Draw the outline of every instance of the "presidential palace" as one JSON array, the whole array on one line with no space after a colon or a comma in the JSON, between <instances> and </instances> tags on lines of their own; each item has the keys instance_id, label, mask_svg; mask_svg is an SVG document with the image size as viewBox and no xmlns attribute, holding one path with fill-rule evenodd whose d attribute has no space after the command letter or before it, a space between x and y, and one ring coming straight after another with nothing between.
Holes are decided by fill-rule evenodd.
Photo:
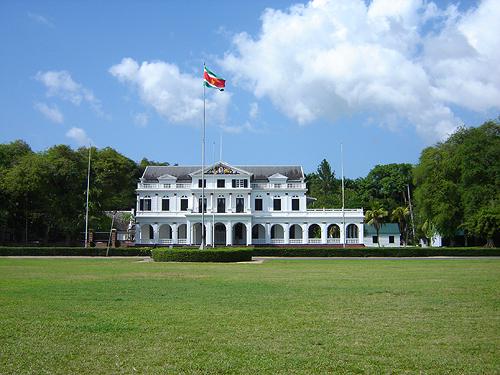
<instances>
[{"instance_id":1,"label":"presidential palace","mask_svg":"<svg viewBox=\"0 0 500 375\"><path fill-rule=\"evenodd\" d=\"M137 208L135 218L135 240L137 245L199 245L202 240L202 209L205 208L206 245L300 245L305 244L354 245L363 244L363 209L307 209L308 199L304 173L301 166L233 166L225 162L219 162L205 168L203 181L201 166L147 166L137 186ZM202 201L202 184L206 198Z\"/></svg>"}]
</instances>

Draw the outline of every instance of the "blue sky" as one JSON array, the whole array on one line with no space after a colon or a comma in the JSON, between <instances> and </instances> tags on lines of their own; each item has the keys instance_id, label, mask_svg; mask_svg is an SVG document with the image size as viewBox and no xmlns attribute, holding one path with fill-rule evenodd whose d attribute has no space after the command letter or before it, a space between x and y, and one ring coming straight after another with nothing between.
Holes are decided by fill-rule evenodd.
<instances>
[{"instance_id":1,"label":"blue sky","mask_svg":"<svg viewBox=\"0 0 500 375\"><path fill-rule=\"evenodd\" d=\"M372 2L334 0L299 3L287 1L244 1L192 2L156 1L3 1L0 5L0 102L0 143L22 138L38 151L62 143L77 147L90 141L99 147L110 146L136 161L143 158L182 164L200 164L200 139L202 119L202 63L227 80L226 92L207 91L207 160L212 161L214 142L218 159L220 137L223 141L223 159L234 164L302 164L306 172L312 172L325 157L340 174L340 142L344 144L345 172L348 177L364 176L376 164L399 162L416 163L422 149L442 139L459 124L476 125L498 116L500 107L500 7L498 1L400 1L376 0Z\"/></svg>"}]
</instances>

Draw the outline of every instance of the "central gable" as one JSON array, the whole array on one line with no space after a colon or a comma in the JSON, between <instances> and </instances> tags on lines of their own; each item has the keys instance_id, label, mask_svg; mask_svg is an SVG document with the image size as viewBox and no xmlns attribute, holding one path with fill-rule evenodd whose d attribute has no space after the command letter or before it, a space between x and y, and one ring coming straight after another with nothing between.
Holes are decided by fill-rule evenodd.
<instances>
[{"instance_id":1,"label":"central gable","mask_svg":"<svg viewBox=\"0 0 500 375\"><path fill-rule=\"evenodd\" d=\"M249 176L252 174L242 169L235 167L223 162L220 162L206 168L204 172L205 175L244 175ZM192 176L201 176L202 169L200 169L190 174Z\"/></svg>"}]
</instances>

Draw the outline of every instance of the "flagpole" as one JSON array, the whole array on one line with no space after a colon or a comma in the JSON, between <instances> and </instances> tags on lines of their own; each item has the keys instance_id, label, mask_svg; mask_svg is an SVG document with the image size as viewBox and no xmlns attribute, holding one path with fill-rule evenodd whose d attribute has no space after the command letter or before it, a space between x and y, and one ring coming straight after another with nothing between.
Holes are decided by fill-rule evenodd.
<instances>
[{"instance_id":1,"label":"flagpole","mask_svg":"<svg viewBox=\"0 0 500 375\"><path fill-rule=\"evenodd\" d=\"M88 246L88 220L89 200L89 192L90 176L91 156L91 144L89 144L89 152L88 167L87 182L86 201L86 205L85 226L85 248L89 247Z\"/></svg>"},{"instance_id":2,"label":"flagpole","mask_svg":"<svg viewBox=\"0 0 500 375\"><path fill-rule=\"evenodd\" d=\"M215 199L215 192L216 182L214 170L216 161L215 156L215 140L213 143L213 164L212 171L213 181L212 206L212 248L216 247L215 246L215 211L214 207Z\"/></svg>"},{"instance_id":3,"label":"flagpole","mask_svg":"<svg viewBox=\"0 0 500 375\"><path fill-rule=\"evenodd\" d=\"M343 155L343 145L341 142L341 163L342 183L342 207L343 227L343 246L345 249L346 245L346 241L345 224L345 200L344 181L344 174Z\"/></svg>"},{"instance_id":4,"label":"flagpole","mask_svg":"<svg viewBox=\"0 0 500 375\"><path fill-rule=\"evenodd\" d=\"M202 143L202 180L201 184L202 188L201 209L202 213L202 229L201 227L202 237L200 247L201 250L203 250L205 246L205 219L204 215L205 207L204 202L205 196L204 191L205 183L204 179L205 147L205 133L206 115L205 92L205 82L203 82L203 120ZM205 70L205 63L204 68Z\"/></svg>"}]
</instances>

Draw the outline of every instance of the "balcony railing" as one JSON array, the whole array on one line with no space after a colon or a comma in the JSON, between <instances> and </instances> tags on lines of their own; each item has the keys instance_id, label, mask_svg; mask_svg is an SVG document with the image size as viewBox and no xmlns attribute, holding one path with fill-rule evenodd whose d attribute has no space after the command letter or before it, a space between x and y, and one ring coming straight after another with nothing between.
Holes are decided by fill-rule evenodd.
<instances>
[{"instance_id":1,"label":"balcony railing","mask_svg":"<svg viewBox=\"0 0 500 375\"><path fill-rule=\"evenodd\" d=\"M360 242L358 238L347 238L346 240L346 244L359 244Z\"/></svg>"},{"instance_id":2,"label":"balcony railing","mask_svg":"<svg viewBox=\"0 0 500 375\"><path fill-rule=\"evenodd\" d=\"M305 189L307 184L303 183L285 183L281 184L267 183L252 183L250 188L257 189Z\"/></svg>"},{"instance_id":3,"label":"balcony railing","mask_svg":"<svg viewBox=\"0 0 500 375\"><path fill-rule=\"evenodd\" d=\"M292 244L302 244L303 240L301 239L289 239L289 243Z\"/></svg>"},{"instance_id":4,"label":"balcony railing","mask_svg":"<svg viewBox=\"0 0 500 375\"><path fill-rule=\"evenodd\" d=\"M309 240L308 238L308 243L311 244L321 244L322 242L321 238L310 238Z\"/></svg>"},{"instance_id":5,"label":"balcony railing","mask_svg":"<svg viewBox=\"0 0 500 375\"><path fill-rule=\"evenodd\" d=\"M327 241L328 244L340 244L340 238L328 238Z\"/></svg>"},{"instance_id":6,"label":"balcony railing","mask_svg":"<svg viewBox=\"0 0 500 375\"><path fill-rule=\"evenodd\" d=\"M191 184L189 183L174 183L170 184L152 183L139 183L138 185L138 189L187 189L191 188Z\"/></svg>"},{"instance_id":7,"label":"balcony railing","mask_svg":"<svg viewBox=\"0 0 500 375\"><path fill-rule=\"evenodd\" d=\"M285 242L285 240L283 239L271 239L271 244L284 244Z\"/></svg>"}]
</instances>

